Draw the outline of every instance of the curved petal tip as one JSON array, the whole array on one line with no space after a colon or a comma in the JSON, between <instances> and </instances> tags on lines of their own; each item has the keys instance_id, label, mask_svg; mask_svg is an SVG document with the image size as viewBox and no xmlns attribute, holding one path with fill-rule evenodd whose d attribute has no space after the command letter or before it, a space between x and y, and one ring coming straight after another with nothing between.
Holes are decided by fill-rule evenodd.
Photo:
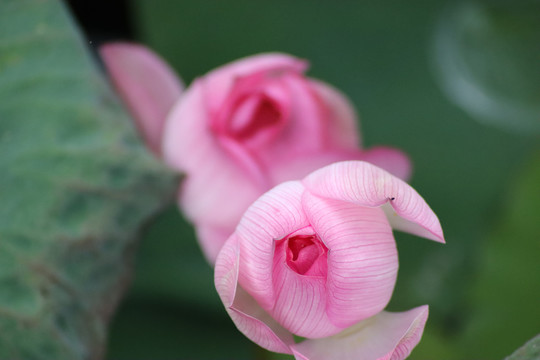
<instances>
[{"instance_id":1,"label":"curved petal tip","mask_svg":"<svg viewBox=\"0 0 540 360\"><path fill-rule=\"evenodd\" d=\"M413 349L420 341L428 315L428 306L424 305L405 312L393 313L384 311L349 328L334 336L321 339L310 339L293 346L293 353L297 360L322 360L331 359L354 360L402 360L408 357Z\"/></svg>"},{"instance_id":2,"label":"curved petal tip","mask_svg":"<svg viewBox=\"0 0 540 360\"><path fill-rule=\"evenodd\" d=\"M251 296L238 285L239 255L239 248L238 239L234 234L227 241L220 252L217 259L215 269L215 285L218 293L228 313L231 317L238 330L258 345L270 351L282 353L291 354L290 346L294 343L292 334L282 327L263 310Z\"/></svg>"},{"instance_id":3,"label":"curved petal tip","mask_svg":"<svg viewBox=\"0 0 540 360\"><path fill-rule=\"evenodd\" d=\"M425 201L413 188L403 181L380 168L364 161L345 161L332 164L313 172L304 179L303 183L309 191L318 196L350 202L369 207L383 207L390 223L394 229L407 232L439 242L444 243L444 238L441 226L437 217Z\"/></svg>"},{"instance_id":4,"label":"curved petal tip","mask_svg":"<svg viewBox=\"0 0 540 360\"><path fill-rule=\"evenodd\" d=\"M104 64L119 95L134 118L138 128L149 148L156 154L160 156L161 140L164 122L167 114L181 95L184 87L181 81L169 65L156 54L142 45L120 42L106 44L100 47L99 52L103 60Z\"/></svg>"}]
</instances>

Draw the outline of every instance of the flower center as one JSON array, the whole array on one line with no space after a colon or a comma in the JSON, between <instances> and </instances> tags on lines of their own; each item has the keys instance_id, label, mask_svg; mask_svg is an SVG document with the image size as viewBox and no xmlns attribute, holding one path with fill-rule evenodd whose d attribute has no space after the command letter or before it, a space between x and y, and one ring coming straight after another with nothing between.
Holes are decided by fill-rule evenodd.
<instances>
[{"instance_id":1,"label":"flower center","mask_svg":"<svg viewBox=\"0 0 540 360\"><path fill-rule=\"evenodd\" d=\"M257 135L260 135L274 126L280 123L282 119L282 115L276 104L266 96L262 95L255 95L247 98L237 108L232 117L229 126L230 132L236 139L246 140L252 138Z\"/></svg>"},{"instance_id":2,"label":"flower center","mask_svg":"<svg viewBox=\"0 0 540 360\"><path fill-rule=\"evenodd\" d=\"M327 247L318 239L317 235L295 235L287 238L286 259L287 263L290 268L299 274L304 275L321 276L325 276L327 267L326 262Z\"/></svg>"}]
</instances>

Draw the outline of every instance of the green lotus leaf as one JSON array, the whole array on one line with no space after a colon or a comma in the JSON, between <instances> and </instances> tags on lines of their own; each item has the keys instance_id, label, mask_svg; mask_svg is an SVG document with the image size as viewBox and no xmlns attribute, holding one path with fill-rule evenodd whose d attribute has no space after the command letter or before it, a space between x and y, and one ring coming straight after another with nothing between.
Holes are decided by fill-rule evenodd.
<instances>
[{"instance_id":1,"label":"green lotus leaf","mask_svg":"<svg viewBox=\"0 0 540 360\"><path fill-rule=\"evenodd\" d=\"M99 359L104 352L107 324L129 281L136 238L141 226L172 197L176 180L145 149L126 115L86 49L84 42L64 5L56 0L0 0L0 302L0 359L18 360L49 359Z\"/></svg>"}]
</instances>

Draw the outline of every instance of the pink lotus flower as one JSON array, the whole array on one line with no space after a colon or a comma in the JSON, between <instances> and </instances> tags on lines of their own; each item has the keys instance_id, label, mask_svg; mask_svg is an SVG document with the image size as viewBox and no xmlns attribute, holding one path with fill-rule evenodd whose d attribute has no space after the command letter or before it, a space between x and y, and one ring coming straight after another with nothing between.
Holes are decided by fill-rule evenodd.
<instances>
[{"instance_id":1,"label":"pink lotus flower","mask_svg":"<svg viewBox=\"0 0 540 360\"><path fill-rule=\"evenodd\" d=\"M368 163L359 161L347 161L330 165L312 173L301 181L292 181L281 184L266 193L252 204L244 214L236 230L225 243L217 259L215 270L215 284L220 297L238 329L254 342L271 351L292 354L298 359L335 359L394 360L406 358L420 339L428 314L428 306L423 306L401 313L383 312L393 292L398 268L398 259L392 228L405 231L440 242L444 242L442 230L437 217L418 193L404 182L385 171ZM307 339L299 343L294 343L293 334Z\"/></svg>"},{"instance_id":2,"label":"pink lotus flower","mask_svg":"<svg viewBox=\"0 0 540 360\"><path fill-rule=\"evenodd\" d=\"M194 81L180 97L182 86L173 73L157 56L141 46L125 44L109 44L101 52L115 84L134 115L149 146L173 168L186 174L179 196L180 205L187 217L195 224L200 242L207 258L213 263L222 245L234 230L241 216L248 206L264 192L283 181L299 179L318 168L339 160L367 160L403 178L407 178L411 170L407 156L398 150L382 147L361 151L357 133L355 112L345 96L329 85L305 77L306 62L284 54L264 54L243 59L221 67Z\"/></svg>"}]
</instances>

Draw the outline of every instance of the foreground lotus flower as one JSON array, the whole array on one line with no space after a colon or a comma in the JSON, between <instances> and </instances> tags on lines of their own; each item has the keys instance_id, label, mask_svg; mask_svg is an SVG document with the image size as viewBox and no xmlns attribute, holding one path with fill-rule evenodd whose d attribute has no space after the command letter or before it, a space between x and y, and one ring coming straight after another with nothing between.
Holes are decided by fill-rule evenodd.
<instances>
[{"instance_id":1,"label":"foreground lotus flower","mask_svg":"<svg viewBox=\"0 0 540 360\"><path fill-rule=\"evenodd\" d=\"M384 312L395 285L398 267L397 251L391 228L405 231L440 242L444 242L442 230L437 217L418 193L404 182L385 171L368 163L359 161L348 161L333 164L312 173L301 181L292 181L281 184L266 193L252 204L243 216L235 232L229 237L218 256L215 269L215 284L221 299L238 329L254 342L271 351L292 354L298 359L320 360L331 359L397 360L406 358L420 339L429 312L426 305L401 313ZM295 344L293 335L304 337L304 341Z\"/></svg>"},{"instance_id":2,"label":"foreground lotus flower","mask_svg":"<svg viewBox=\"0 0 540 360\"><path fill-rule=\"evenodd\" d=\"M107 45L100 50L105 63L121 96L137 120L138 126L150 147L163 156L167 164L186 175L179 196L180 206L189 219L195 224L201 245L210 263L214 263L220 248L233 231L247 207L264 192L283 181L300 179L317 168L342 160L363 160L371 162L403 178L410 175L410 161L400 150L384 147L377 147L367 151L361 151L357 133L355 112L346 97L332 87L319 81L307 78L303 74L308 65L305 61L287 55L275 53L252 56L221 67L196 80L183 93L181 83L170 69L157 56L141 46L121 43Z\"/></svg>"}]
</instances>

